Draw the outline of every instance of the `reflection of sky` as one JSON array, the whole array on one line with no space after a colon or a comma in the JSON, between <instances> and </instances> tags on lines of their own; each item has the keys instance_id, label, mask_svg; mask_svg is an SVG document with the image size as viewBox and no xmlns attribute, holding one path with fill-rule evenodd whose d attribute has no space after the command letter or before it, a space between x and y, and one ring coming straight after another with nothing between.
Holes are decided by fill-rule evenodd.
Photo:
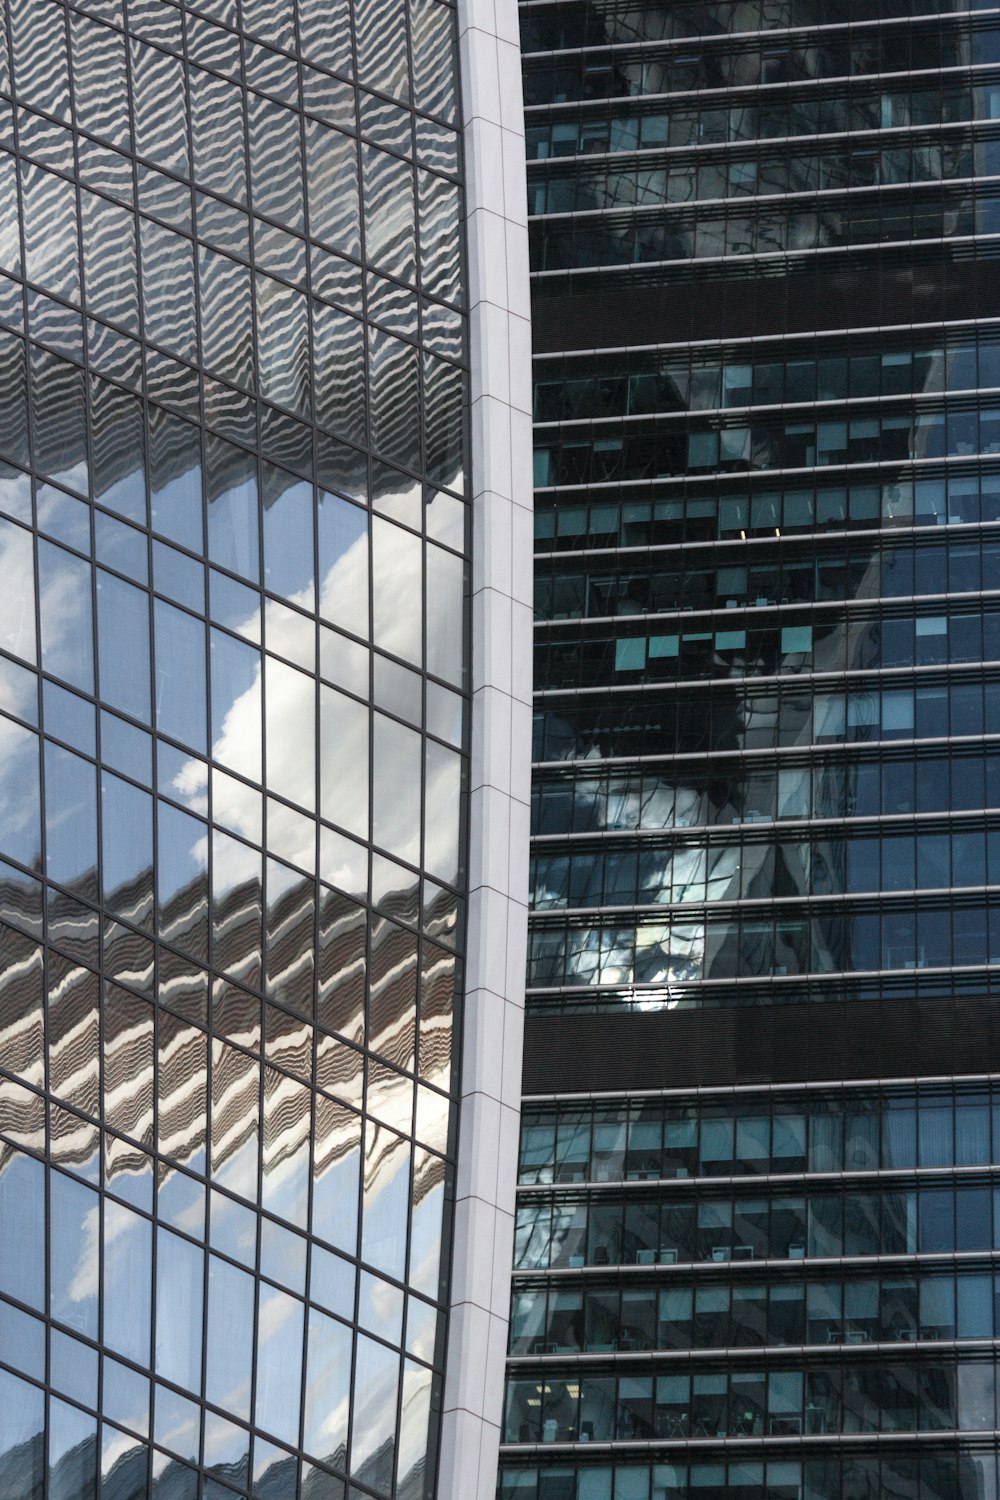
<instances>
[{"instance_id":1,"label":"reflection of sky","mask_svg":"<svg viewBox=\"0 0 1000 1500\"><path fill-rule=\"evenodd\" d=\"M87 563L40 539L38 545L39 578L41 587L39 604L42 632L42 664L46 670L89 692L93 687L93 674L91 632L91 569Z\"/></svg>"},{"instance_id":2,"label":"reflection of sky","mask_svg":"<svg viewBox=\"0 0 1000 1500\"><path fill-rule=\"evenodd\" d=\"M39 739L37 735L0 716L0 824L4 832L3 847L5 853L30 865L40 860L40 822L38 796Z\"/></svg>"},{"instance_id":3,"label":"reflection of sky","mask_svg":"<svg viewBox=\"0 0 1000 1500\"><path fill-rule=\"evenodd\" d=\"M100 1217L97 1197L94 1197L94 1206L85 1213L80 1226L80 1253L67 1289L70 1302L83 1303L97 1296L99 1289L99 1251Z\"/></svg>"},{"instance_id":4,"label":"reflection of sky","mask_svg":"<svg viewBox=\"0 0 1000 1500\"><path fill-rule=\"evenodd\" d=\"M414 1204L411 1227L410 1266L409 1283L429 1296L437 1296L441 1246L441 1230L444 1201L443 1163L423 1153L418 1153L415 1175Z\"/></svg>"},{"instance_id":5,"label":"reflection of sky","mask_svg":"<svg viewBox=\"0 0 1000 1500\"><path fill-rule=\"evenodd\" d=\"M304 1445L308 1451L342 1465L342 1456L337 1453L346 1443L350 1406L350 1377L352 1338L348 1328L312 1308L309 1315L309 1338Z\"/></svg>"},{"instance_id":6,"label":"reflection of sky","mask_svg":"<svg viewBox=\"0 0 1000 1500\"><path fill-rule=\"evenodd\" d=\"M4 587L0 594L0 644L14 655L34 663L36 658L33 577L32 540L28 531L0 519L0 570L4 579Z\"/></svg>"},{"instance_id":7,"label":"reflection of sky","mask_svg":"<svg viewBox=\"0 0 1000 1500\"><path fill-rule=\"evenodd\" d=\"M234 687L230 701L216 704L213 718L217 728L211 754L216 761L256 780L262 715L266 728L267 788L308 813L308 821L273 801L268 804L268 848L313 873L315 860L312 816L316 810L315 691L312 677L283 662L251 655L252 647L240 647L244 685ZM321 688L325 705L320 737L319 806L324 816L365 837L368 788L368 715L353 711L345 699ZM422 744L416 732L378 716L376 746L384 751L383 791L376 808L378 843L399 857L418 863L418 810ZM426 866L443 878L455 880L459 818L458 756L438 749L428 766ZM386 599L396 598L383 641L387 648L408 654L413 623L398 602L413 588L413 541L419 569L420 541L384 522L380 587ZM367 617L367 533L353 537L327 571L321 585L321 612L354 620ZM260 843L261 793L234 777L213 772L213 820L249 840ZM175 796L194 812L206 812L208 767L194 756L184 763L171 781ZM301 617L287 609L267 612L267 644L301 661ZM216 890L227 888L253 877L250 854L229 840L217 853ZM257 628L256 615L229 623L239 633L249 637ZM291 597L291 603L310 604L311 587ZM204 849L199 842L191 854L204 867ZM403 783L413 786L409 796L393 795ZM323 870L328 878L336 878L337 869ZM222 689L222 677L216 673L216 691Z\"/></svg>"},{"instance_id":8,"label":"reflection of sky","mask_svg":"<svg viewBox=\"0 0 1000 1500\"><path fill-rule=\"evenodd\" d=\"M383 1444L392 1442L394 1436L399 1374L399 1355L359 1334L357 1345L354 1397L352 1405L353 1423L351 1471L360 1475L365 1463L374 1458Z\"/></svg>"},{"instance_id":9,"label":"reflection of sky","mask_svg":"<svg viewBox=\"0 0 1000 1500\"><path fill-rule=\"evenodd\" d=\"M643 899L649 904L720 902L809 894L814 840L804 837L800 847L737 841L712 845L696 834L697 843L641 844ZM716 802L709 790L664 779L651 784L650 774L600 773L600 753L595 745L593 781L577 780L571 787L578 827L587 830L666 830L703 825L774 824L774 812L754 817L752 780L748 771L729 791L730 802ZM618 939L608 926L570 931L565 963L566 982L659 984L707 977L704 920L686 922L678 911L671 922L656 926L624 916ZM813 665L814 670L841 669L845 650L848 667L857 670L877 663L877 638L870 621L848 619L821 641ZM532 898L534 911L564 907L569 904L569 849L537 844L536 852L564 856L539 865L540 879ZM777 700L742 696L742 743L763 709L777 715ZM809 744L822 732L821 716L833 710L832 698L816 697L813 723L804 721L794 743ZM857 596L877 595L882 559L871 559ZM840 969L840 958L828 953L820 924L814 924L821 951L817 965ZM602 895L599 871L593 900L580 897L571 904L599 907ZM606 843L604 852L611 854L616 846ZM631 893L620 904L633 904ZM669 775L683 775L678 766Z\"/></svg>"},{"instance_id":10,"label":"reflection of sky","mask_svg":"<svg viewBox=\"0 0 1000 1500\"><path fill-rule=\"evenodd\" d=\"M102 1445L102 1471L105 1475L110 1474L116 1464L127 1457L130 1453L138 1451L140 1447L138 1440L110 1425L106 1425L103 1430Z\"/></svg>"},{"instance_id":11,"label":"reflection of sky","mask_svg":"<svg viewBox=\"0 0 1000 1500\"><path fill-rule=\"evenodd\" d=\"M216 720L213 760L235 769L251 767L262 718L266 720L268 785L303 811L266 799L261 790L193 755L177 757L169 791L192 813L207 817L210 790L214 821L242 838L259 844L266 819L272 848L305 871L313 872L317 791L325 792L324 809L367 807L368 711L346 721L334 717L335 736L322 745L319 766L314 763L316 684L302 646L311 622L282 605L266 609L267 643L303 669L258 653ZM366 1242L401 1276L401 1228L409 1209L409 1144L382 1129L374 1148L366 1202ZM89 601L89 568L50 547L51 558L69 566L54 568L44 590L47 664L84 683L77 628L81 610ZM270 1429L294 1438L297 1420L291 1411L293 1384L278 1372L300 1362L292 1299L275 1296L262 1301L259 1331L263 1358L278 1383L263 1382L260 1396ZM271 1207L301 1223L308 1185L303 1148L309 1117L284 1110L287 1089L304 1092L299 1084L283 1086L269 1105L281 1112L280 1131L269 1154L267 1186ZM379 1355L363 1379L355 1402L356 1464L365 1463L392 1434L399 1357ZM456 754L442 750L430 768L426 806L434 812L428 831L428 864L444 877L454 879L459 811ZM31 778L23 768L37 763L38 737L0 717L0 815L8 832L8 849L19 823L32 832L34 811L22 793ZM320 591L326 613L355 622L367 616L367 536L356 536L327 570ZM416 1213L412 1240L414 1281L434 1294L440 1253L442 1185L427 1178ZM258 1086L241 1075L224 1084L226 1098L216 1098L216 1166L232 1168L246 1147L246 1091ZM93 1304L97 1294L99 1214L96 1206L82 1220L66 1296L70 1305ZM261 876L260 854L237 839L217 831L212 837L216 894ZM379 834L388 849L417 860L413 801L385 800ZM428 1393L419 1381L409 1386L403 1421L407 1465L419 1462L425 1450ZM195 1103L199 1081L190 1078L160 1106L180 1137L204 1132L204 1110ZM422 555L408 540L383 552L385 597L415 587L412 560ZM179 879L207 866L210 830L202 824L177 822L175 842L188 857ZM33 623L33 610L9 591L0 605L0 632L7 647ZM7 673L0 682L1 704L23 714L33 694L36 678ZM400 1313L398 1289L377 1282L372 1309L394 1325ZM268 895L273 903L302 879L282 864L269 864ZM399 737L410 753L409 773L418 787L424 770L421 739L405 728ZM408 655L410 622L395 624L386 611L385 647ZM346 1429L347 1394L322 1413L331 1440ZM436 1315L430 1308L427 1325L412 1335L416 1353L432 1356ZM127 1253L123 1219L105 1247L108 1254ZM186 1445L185 1415L175 1412L171 1441ZM245 641L257 628L256 616L230 622ZM20 572L6 552L0 526L0 563ZM354 1121L332 1145L354 1143ZM203 1210L196 1202L185 1216L193 1226ZM125 1456L130 1444L123 1437L110 1461ZM409 1125L412 1083L406 1082L405 1116ZM446 1124L448 1103L434 1097ZM108 869L111 881L132 871ZM291 604L310 603L306 589ZM24 651L34 661L34 642L29 639ZM28 860L28 845L11 851ZM391 541L406 534L387 528Z\"/></svg>"},{"instance_id":12,"label":"reflection of sky","mask_svg":"<svg viewBox=\"0 0 1000 1500\"><path fill-rule=\"evenodd\" d=\"M312 747L315 742L315 687L311 677L284 663L258 655L247 684L226 703L218 704L214 717L218 728L212 748L213 759L245 775L255 775L263 712L266 716L267 786L311 814L315 811L316 781ZM213 777L215 820L243 837L259 842L261 822L260 791L231 776ZM322 589L323 598L353 592L367 605L367 542L361 536L327 573ZM309 869L314 867L312 823L304 824L272 807L272 816L282 820L277 834L284 856ZM193 757L182 766L171 782L176 797L193 811L206 811L208 767ZM356 765L357 782L353 788L320 767L321 786L337 780L344 800L362 797L367 784L367 745L357 736L354 744L337 746L337 766ZM297 659L300 651L299 615L277 610L267 612L268 645ZM250 865L231 842L216 877L227 888L247 878ZM256 612L243 622L232 622L235 631L249 636L257 630ZM310 603L311 588L292 598L292 603Z\"/></svg>"},{"instance_id":13,"label":"reflection of sky","mask_svg":"<svg viewBox=\"0 0 1000 1500\"><path fill-rule=\"evenodd\" d=\"M433 1364L436 1337L438 1328L438 1310L430 1304L411 1297L408 1303L407 1312L406 1343L409 1351L429 1364Z\"/></svg>"},{"instance_id":14,"label":"reflection of sky","mask_svg":"<svg viewBox=\"0 0 1000 1500\"><path fill-rule=\"evenodd\" d=\"M416 1367L407 1362L405 1368L399 1442L398 1469L400 1493L404 1493L406 1480L412 1470L423 1463L426 1459L432 1378L431 1371Z\"/></svg>"},{"instance_id":15,"label":"reflection of sky","mask_svg":"<svg viewBox=\"0 0 1000 1500\"><path fill-rule=\"evenodd\" d=\"M362 1237L362 1254L373 1266L399 1278L403 1276L405 1253L405 1228L409 1205L410 1150L408 1142L370 1120L367 1129Z\"/></svg>"},{"instance_id":16,"label":"reflection of sky","mask_svg":"<svg viewBox=\"0 0 1000 1500\"><path fill-rule=\"evenodd\" d=\"M247 591L247 615L226 621L242 640L215 634L213 759L235 776L191 756L182 761L170 784L176 799L200 817L208 813L210 774L214 823L255 844L262 845L264 810L260 791L238 777L259 782L262 727L266 730L268 789L284 800L267 805L267 847L281 858L315 875L315 811L362 837L367 837L369 715L329 689L320 689L330 710L324 715L318 768L312 750L316 742L313 626L306 616L273 601L266 609L267 644L289 662L264 657L250 642L259 632L259 596ZM425 769L419 734L379 716L376 746L383 770L376 808L378 840L392 855L419 863L419 786L426 773L426 867L441 879L456 880L459 816L459 760L456 754L434 746ZM91 683L90 650L78 622L88 616L92 572L86 563L43 541L40 545L45 666L86 689ZM416 608L422 596L422 544L418 538L379 517L375 560L378 634L383 647L419 662L420 641L407 600ZM340 501L336 510L323 502L326 569L320 585L321 613L367 631L369 548L365 513ZM18 772L17 754L32 754L27 738L17 751L18 730L6 722L1 728L0 809L12 834L22 824L27 842L36 843L31 825L32 811L17 788L31 783ZM0 603L0 640L34 660L32 600L9 589ZM233 839L217 842L214 880L218 893L257 876L254 856ZM31 578L26 531L0 522L0 564L12 578ZM430 632L448 630L455 617L455 589L439 588L429 598ZM5 677L5 699L14 710L29 708L30 679L21 687L10 672ZM207 834L199 833L187 846L194 868L207 868ZM306 608L313 604L311 579L288 602ZM336 879L343 860L323 863L325 876ZM10 851L29 862L35 853L26 847ZM342 883L353 887L353 877L345 867ZM64 496L52 505L76 504Z\"/></svg>"},{"instance_id":17,"label":"reflection of sky","mask_svg":"<svg viewBox=\"0 0 1000 1500\"><path fill-rule=\"evenodd\" d=\"M362 1274L359 1308L362 1321L369 1330L395 1343L399 1342L402 1336L403 1295L400 1289L386 1281L369 1273Z\"/></svg>"},{"instance_id":18,"label":"reflection of sky","mask_svg":"<svg viewBox=\"0 0 1000 1500\"><path fill-rule=\"evenodd\" d=\"M298 1300L274 1288L261 1286L258 1320L258 1344L256 1421L284 1441L297 1442L301 1377L304 1306Z\"/></svg>"},{"instance_id":19,"label":"reflection of sky","mask_svg":"<svg viewBox=\"0 0 1000 1500\"><path fill-rule=\"evenodd\" d=\"M168 1419L162 1428L157 1422L157 1439L172 1451L186 1456L195 1457L198 1451L199 1427L200 1411L193 1404L180 1401L175 1398L172 1404L172 1420ZM160 1408L159 1404L157 1410L159 1416Z\"/></svg>"}]
</instances>

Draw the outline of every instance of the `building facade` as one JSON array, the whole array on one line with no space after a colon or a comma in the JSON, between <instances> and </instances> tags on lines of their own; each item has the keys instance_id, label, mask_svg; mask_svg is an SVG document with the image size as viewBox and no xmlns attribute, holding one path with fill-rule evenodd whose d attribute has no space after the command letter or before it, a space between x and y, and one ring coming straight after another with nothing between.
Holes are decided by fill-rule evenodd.
<instances>
[{"instance_id":1,"label":"building facade","mask_svg":"<svg viewBox=\"0 0 1000 1500\"><path fill-rule=\"evenodd\" d=\"M418 1500L458 1493L451 1476L496 1465L519 1090L528 756L510 757L511 717L527 718L528 605L511 583L530 574L530 481L510 459L518 421L529 432L526 234L517 40L440 0L11 0L0 19L0 1439L2 1500ZM453 1354L470 1326L487 1328L495 1352L490 1390ZM490 1227L504 1271L483 1289L472 1237ZM500 174L480 139L495 128L518 141ZM502 220L510 254L497 264L493 220ZM485 328L507 365L485 367ZM494 86L506 59L517 97Z\"/></svg>"},{"instance_id":2,"label":"building facade","mask_svg":"<svg viewBox=\"0 0 1000 1500\"><path fill-rule=\"evenodd\" d=\"M1000 949L997 697L1000 513L1000 216L1000 32L995 12L954 4L761 2L640 5L522 0L533 285L536 555L532 902L517 1237L500 1495L506 1500L872 1500L993 1500L997 1492L996 1274L1000 1041L993 1006Z\"/></svg>"}]
</instances>

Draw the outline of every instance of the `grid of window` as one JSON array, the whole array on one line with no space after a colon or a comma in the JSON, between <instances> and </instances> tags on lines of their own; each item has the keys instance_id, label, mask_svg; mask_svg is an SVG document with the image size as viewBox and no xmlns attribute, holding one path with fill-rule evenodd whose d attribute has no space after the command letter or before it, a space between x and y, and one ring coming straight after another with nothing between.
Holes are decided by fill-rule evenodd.
<instances>
[{"instance_id":1,"label":"grid of window","mask_svg":"<svg viewBox=\"0 0 1000 1500\"><path fill-rule=\"evenodd\" d=\"M778 760L766 755L742 762L729 757L696 769L666 762L649 767L609 767L595 773L582 764L570 775L560 775L557 767L535 778L536 851L548 849L548 839L568 835L754 825L779 820L868 818L953 812L1000 805L1000 746L990 742L985 746L959 746L948 756L938 747L874 751L864 746L850 755L818 751L810 760L792 752ZM856 829L853 823L837 831L850 838Z\"/></svg>"},{"instance_id":2,"label":"grid of window","mask_svg":"<svg viewBox=\"0 0 1000 1500\"><path fill-rule=\"evenodd\" d=\"M820 746L842 741L991 736L987 666L1000 657L991 593L994 540L983 503L990 488L991 329L957 325L946 333L891 334L883 347L869 334L735 345L541 358L536 393L536 478L543 483L536 598L537 760L552 762L712 749ZM755 782L774 790L749 812L694 812L706 796L676 764L668 782L644 770L641 812L616 770L611 820L590 819L582 805L564 832L600 833L602 842L558 842L537 801L529 985L550 992L581 985L666 984L812 973L949 967L960 950L968 965L994 963L987 827L877 825L715 835L697 824L815 817L812 768L755 766ZM774 468L837 470L838 485L758 492L756 474ZM755 488L702 500L690 483L699 470L712 472L712 488L728 490L733 472L750 470ZM834 816L852 815L851 772L832 773ZM862 892L887 898L880 912L827 906L830 898ZM982 776L991 752L982 743L976 771L964 760L984 814L992 803ZM951 909L902 896L902 892L969 890ZM921 838L958 841L948 858L927 864L918 853ZM950 394L934 411L904 401L907 389ZM669 497L681 474L686 494L642 504L637 479ZM769 905L728 915L693 908L747 900ZM849 470L876 462L890 473L860 484ZM822 512L840 534L823 545L814 535ZM978 454L977 474L939 465ZM645 835L677 826L691 831L669 842ZM946 770L934 800L952 811ZM915 797L903 797L891 813L915 812ZM545 793L567 777L550 766ZM713 430L692 431L695 421L714 420Z\"/></svg>"},{"instance_id":3,"label":"grid of window","mask_svg":"<svg viewBox=\"0 0 1000 1500\"><path fill-rule=\"evenodd\" d=\"M705 90L650 102L612 95L603 106L589 95L577 110L563 109L549 120L541 112L528 114L526 144L529 161L566 156L695 146L700 140L712 145L841 134L854 130L877 131L986 122L1000 118L1000 79L995 68L981 67L970 90L962 73L949 71L846 81L810 80L808 88L794 87L765 94L739 86L722 92ZM680 16L683 7L672 6L663 16ZM523 20L531 14L528 4L521 6ZM559 7L556 13L566 18L569 8ZM741 17L749 15L749 7L741 6ZM525 51L536 50L528 39Z\"/></svg>"},{"instance_id":4,"label":"grid of window","mask_svg":"<svg viewBox=\"0 0 1000 1500\"><path fill-rule=\"evenodd\" d=\"M535 580L537 620L608 617L629 614L653 615L811 604L853 603L860 595L866 599L991 593L1000 554L1000 539L988 533L982 537L912 537L904 541L853 539L853 545L786 547L761 545L730 558L735 550L680 553L676 546L641 557L616 555L566 559L552 558L547 569L540 561Z\"/></svg>"},{"instance_id":5,"label":"grid of window","mask_svg":"<svg viewBox=\"0 0 1000 1500\"><path fill-rule=\"evenodd\" d=\"M623 1458L617 1464L596 1462L575 1468L555 1458L543 1465L512 1465L501 1474L500 1500L708 1500L803 1500L841 1500L846 1494L873 1498L897 1493L918 1500L980 1500L997 1492L997 1467L993 1454L952 1442L937 1450L922 1442L920 1456L881 1446L879 1455L835 1455L804 1461L784 1457L762 1462L740 1459L727 1463L714 1460L658 1462Z\"/></svg>"},{"instance_id":6,"label":"grid of window","mask_svg":"<svg viewBox=\"0 0 1000 1500\"><path fill-rule=\"evenodd\" d=\"M533 857L528 979L531 1042L581 1050L553 1073L574 1096L525 1104L501 1500L839 1500L887 1495L985 1500L996 1495L996 1145L990 1084L770 1087L787 1002L890 999L947 1015L956 996L991 998L1000 956L1000 911L990 850L998 798L996 555L999 513L995 296L986 289L995 253L999 37L997 14L965 6L832 3L619 5L522 0L535 315L536 620ZM686 1056L703 1092L626 1098L621 1091L667 1056L679 1090ZM781 1065L828 1077L802 1038ZM669 1012L744 1005L758 1008L731 1018ZM533 1089L559 1094L532 1057ZM745 1072L754 1089L715 1090ZM603 1012L649 1012L641 1026Z\"/></svg>"},{"instance_id":7,"label":"grid of window","mask_svg":"<svg viewBox=\"0 0 1000 1500\"><path fill-rule=\"evenodd\" d=\"M844 24L816 27L812 17L800 17L796 5L789 7L785 26L769 27L767 37L733 40L720 29L715 7L697 6L691 33L678 41L651 36L640 49L622 45L611 52L573 42L562 57L541 38L527 37L524 68L526 102L531 106L560 104L568 101L655 94L718 94L700 101L703 108L728 108L730 90L796 85L825 78L870 80L871 75L911 74L916 88L928 82L920 73L1000 63L1000 35L995 16L935 6L938 15L925 19L908 15L851 27ZM889 85L905 97L910 78L892 78ZM773 96L764 91L755 102L766 111ZM726 31L737 21L731 10ZM787 94L778 107L789 108ZM968 75L955 81L968 84Z\"/></svg>"},{"instance_id":8,"label":"grid of window","mask_svg":"<svg viewBox=\"0 0 1000 1500\"><path fill-rule=\"evenodd\" d=\"M567 1379L550 1370L509 1380L505 1438L508 1443L638 1440L658 1438L741 1439L825 1434L829 1431L885 1432L978 1430L991 1431L996 1427L996 1361L970 1357L893 1359L883 1354L877 1361L855 1357L822 1358L811 1351L807 1368L776 1364L765 1371L749 1362L738 1370L699 1369L697 1374L672 1367L669 1374L574 1374Z\"/></svg>"},{"instance_id":9,"label":"grid of window","mask_svg":"<svg viewBox=\"0 0 1000 1500\"><path fill-rule=\"evenodd\" d=\"M541 499L535 518L537 548L544 566L547 553L607 548L660 546L666 543L732 541L832 531L937 527L949 524L994 522L1000 518L1000 483L995 464L988 457L973 464L953 461L946 467L934 462L901 469L896 465L884 476L877 471L817 476L807 482L800 476L770 476L762 486L730 473L693 477L681 486L656 483L561 486Z\"/></svg>"},{"instance_id":10,"label":"grid of window","mask_svg":"<svg viewBox=\"0 0 1000 1500\"><path fill-rule=\"evenodd\" d=\"M1000 1091L988 1084L947 1085L926 1083L917 1088L895 1088L866 1093L852 1092L846 1107L840 1093L818 1089L809 1093L689 1101L637 1098L628 1106L567 1101L548 1106L526 1105L522 1120L519 1183L524 1186L772 1174L863 1172L988 1165L1000 1156Z\"/></svg>"},{"instance_id":11,"label":"grid of window","mask_svg":"<svg viewBox=\"0 0 1000 1500\"><path fill-rule=\"evenodd\" d=\"M466 341L454 10L436 0L389 0L336 7L310 0L11 0L0 28L0 408L0 743L0 1492L14 1500L424 1497L433 1491L447 1286L447 1191L453 1167L454 1015L463 940L467 689Z\"/></svg>"},{"instance_id":12,"label":"grid of window","mask_svg":"<svg viewBox=\"0 0 1000 1500\"><path fill-rule=\"evenodd\" d=\"M704 1093L697 1101L677 1093L607 1102L572 1099L528 1106L522 1124L521 1166L501 1495L566 1500L653 1494L658 1500L703 1492L745 1494L752 1477L762 1492L821 1500L840 1494L855 1457L768 1452L772 1444L880 1434L891 1442L909 1433L994 1432L997 1270L996 1099L990 1080L962 1083ZM993 1458L951 1475L949 1495L993 1494ZM766 1465L787 1462L786 1491L763 1488ZM919 1463L903 1448L897 1457L919 1495ZM621 1445L615 1465L583 1448L581 1444ZM710 1457L664 1452L681 1446L715 1449ZM898 1473L890 1445L885 1477ZM927 1494L935 1494L933 1466L926 1474Z\"/></svg>"},{"instance_id":13,"label":"grid of window","mask_svg":"<svg viewBox=\"0 0 1000 1500\"><path fill-rule=\"evenodd\" d=\"M743 1272L741 1262L735 1262L738 1281L672 1275L668 1287L633 1276L604 1282L589 1277L585 1285L565 1286L566 1278L552 1278L547 1286L520 1277L513 1296L510 1353L514 1356L573 1356L577 1354L688 1354L692 1346L716 1350L808 1346L934 1343L997 1338L998 1279L990 1263L965 1260L954 1268L914 1271L901 1266L887 1267L883 1275L873 1275L866 1265L860 1274L832 1276L816 1269L803 1277L797 1268L766 1282Z\"/></svg>"},{"instance_id":14,"label":"grid of window","mask_svg":"<svg viewBox=\"0 0 1000 1500\"><path fill-rule=\"evenodd\" d=\"M749 682L735 704L732 688L706 695L700 703L687 694L664 692L662 697L625 691L588 699L569 694L541 698L537 706L536 727L537 759L551 763L595 757L592 746L614 745L618 756L689 754L705 751L733 753L735 738L747 749L796 748L811 745L909 742L995 735L997 722L992 691L997 675L992 667L987 672L946 675L932 671L880 680L857 675L844 693L842 680L829 688L824 681ZM691 775L697 780L704 768L691 765Z\"/></svg>"},{"instance_id":15,"label":"grid of window","mask_svg":"<svg viewBox=\"0 0 1000 1500\"><path fill-rule=\"evenodd\" d=\"M953 130L943 137L912 136L903 144L842 142L818 143L805 155L800 141L789 141L783 150L773 149L765 155L733 152L700 161L696 155L640 155L633 162L615 155L615 160L581 173L563 173L554 165L533 181L529 204L533 215L575 213L745 198L753 199L791 192L828 192L887 184L934 182L975 177L975 162L991 157L994 147L993 136Z\"/></svg>"},{"instance_id":16,"label":"grid of window","mask_svg":"<svg viewBox=\"0 0 1000 1500\"><path fill-rule=\"evenodd\" d=\"M583 11L546 0L523 0L521 7L522 44L526 53L622 43L637 40L655 41L684 40L711 27L716 33L767 31L805 25L824 27L844 23L964 11L962 0L883 0L871 6L860 0L817 0L812 4L774 4L772 0L714 0L710 5L678 2L659 10L636 10L618 0L599 0Z\"/></svg>"},{"instance_id":17,"label":"grid of window","mask_svg":"<svg viewBox=\"0 0 1000 1500\"><path fill-rule=\"evenodd\" d=\"M717 1264L739 1261L790 1261L816 1258L990 1251L996 1231L993 1193L989 1181L963 1181L950 1186L937 1179L911 1188L877 1187L865 1192L853 1184L848 1194L822 1185L779 1192L768 1182L766 1197L754 1189L664 1193L660 1188L639 1195L526 1194L519 1210L515 1270L592 1266Z\"/></svg>"}]
</instances>

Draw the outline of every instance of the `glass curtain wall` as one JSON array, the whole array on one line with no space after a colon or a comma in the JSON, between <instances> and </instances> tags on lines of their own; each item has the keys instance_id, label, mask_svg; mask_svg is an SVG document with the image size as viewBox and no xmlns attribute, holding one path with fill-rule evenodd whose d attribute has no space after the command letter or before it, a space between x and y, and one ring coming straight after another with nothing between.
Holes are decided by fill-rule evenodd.
<instances>
[{"instance_id":1,"label":"glass curtain wall","mask_svg":"<svg viewBox=\"0 0 1000 1500\"><path fill-rule=\"evenodd\" d=\"M446 1290L456 988L463 943L467 674L466 354L455 11L441 0L66 0L9 0L0 23L0 1494L7 1500L356 1500L433 1494Z\"/></svg>"},{"instance_id":2,"label":"glass curtain wall","mask_svg":"<svg viewBox=\"0 0 1000 1500\"><path fill-rule=\"evenodd\" d=\"M872 1089L756 1090L625 1097L600 1025L662 1015L665 1048L670 1012L750 1006L778 1050L783 1004L824 1001L951 1001L992 995L1000 952L1000 843L994 855L1000 595L1000 303L992 292L1000 246L1000 31L995 13L957 3L624 4L521 0L535 328L536 629L532 905L528 978L529 1050L551 1029L569 1049L577 1017L593 1094L526 1104L501 1492L504 1500L635 1500L995 1497L993 1205L1000 1152L990 1131L991 1083Z\"/></svg>"}]
</instances>

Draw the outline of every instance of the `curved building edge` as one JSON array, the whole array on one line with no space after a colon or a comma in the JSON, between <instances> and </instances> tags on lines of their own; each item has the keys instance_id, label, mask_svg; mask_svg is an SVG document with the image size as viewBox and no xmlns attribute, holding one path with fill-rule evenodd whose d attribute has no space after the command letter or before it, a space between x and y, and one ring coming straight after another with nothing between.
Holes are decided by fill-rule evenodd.
<instances>
[{"instance_id":1,"label":"curved building edge","mask_svg":"<svg viewBox=\"0 0 1000 1500\"><path fill-rule=\"evenodd\" d=\"M461 1068L458 1166L455 1192L449 1330L437 1486L438 1500L485 1500L495 1494L508 1323L522 1065L529 825L532 614L531 352L523 108L516 0L458 0L464 126L471 380L470 407L473 502L472 646L473 656L467 959Z\"/></svg>"}]
</instances>

